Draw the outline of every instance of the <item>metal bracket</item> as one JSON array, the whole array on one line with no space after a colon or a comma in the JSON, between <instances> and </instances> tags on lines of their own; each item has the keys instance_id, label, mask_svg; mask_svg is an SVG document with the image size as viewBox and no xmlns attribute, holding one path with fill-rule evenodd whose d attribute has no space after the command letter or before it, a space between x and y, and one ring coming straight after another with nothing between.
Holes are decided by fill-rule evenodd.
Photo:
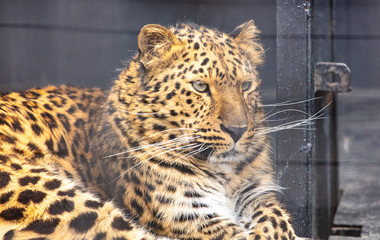
<instances>
[{"instance_id":1,"label":"metal bracket","mask_svg":"<svg viewBox=\"0 0 380 240\"><path fill-rule=\"evenodd\" d=\"M315 67L314 78L314 86L315 92L319 91L340 92L347 92L351 91L350 82L351 75L351 71L345 63L325 62L318 62ZM331 77L331 72L336 77Z\"/></svg>"}]
</instances>

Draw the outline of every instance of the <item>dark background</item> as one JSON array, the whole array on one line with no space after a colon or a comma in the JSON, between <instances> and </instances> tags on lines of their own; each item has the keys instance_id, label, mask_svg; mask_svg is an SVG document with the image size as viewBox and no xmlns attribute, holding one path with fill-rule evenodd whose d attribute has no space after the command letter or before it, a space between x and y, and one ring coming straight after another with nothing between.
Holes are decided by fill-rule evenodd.
<instances>
[{"instance_id":1,"label":"dark background","mask_svg":"<svg viewBox=\"0 0 380 240\"><path fill-rule=\"evenodd\" d=\"M116 70L124 66L120 61L130 59L137 49L136 38L139 30L143 25L151 23L161 24L166 26L181 21L192 21L196 23L214 27L229 33L238 25L253 18L262 33L262 42L266 50L266 62L260 71L264 89L274 90L276 82L275 60L276 52L276 0L270 0L141 0L61 0L57 1L43 0L0 0L0 91L16 90L44 86L48 84L70 84L108 88L117 74ZM380 74L380 26L378 14L380 13L380 1L372 0L334 0L335 34L334 55L335 61L348 63L352 71L352 84L354 88L372 88L380 86L378 78ZM316 39L325 37L317 34Z\"/></svg>"},{"instance_id":2,"label":"dark background","mask_svg":"<svg viewBox=\"0 0 380 240\"><path fill-rule=\"evenodd\" d=\"M82 1L74 0L59 1L41 0L0 0L0 90L14 90L60 83L88 86L110 87L112 81L117 75L117 69L124 65L120 61L129 59L135 54L137 47L137 36L142 26L151 23L160 24L166 26L181 21L190 21L200 24L214 27L226 32L230 32L237 26L253 18L262 32L262 42L267 50L266 55L267 64L261 70L265 87L274 87L276 79L275 64L276 2L272 0L205 1L189 0L166 0L162 1L152 0L121 0L117 1L99 0L86 0Z\"/></svg>"}]
</instances>

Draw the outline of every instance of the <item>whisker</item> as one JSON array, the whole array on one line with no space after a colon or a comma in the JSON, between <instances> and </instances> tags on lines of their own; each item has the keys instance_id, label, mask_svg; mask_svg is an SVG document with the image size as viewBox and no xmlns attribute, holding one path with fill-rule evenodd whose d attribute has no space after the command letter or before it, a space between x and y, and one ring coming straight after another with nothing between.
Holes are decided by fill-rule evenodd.
<instances>
[{"instance_id":1,"label":"whisker","mask_svg":"<svg viewBox=\"0 0 380 240\"><path fill-rule=\"evenodd\" d=\"M187 130L198 131L198 129L188 128L175 128L173 129L167 129L154 134L147 137L148 138L150 138L162 133L170 131L174 131Z\"/></svg>"},{"instance_id":2,"label":"whisker","mask_svg":"<svg viewBox=\"0 0 380 240\"><path fill-rule=\"evenodd\" d=\"M174 151L178 149L185 148L183 147L179 147L177 148L173 148L163 152L160 152L148 158L143 161L138 162L138 163L124 171L117 177L110 182L111 183L115 181L121 177L124 174L141 165L145 163L153 158L154 158L158 156L169 152ZM196 144L195 146L187 146L187 148L195 148L200 146L200 144ZM162 159L161 163L163 161Z\"/></svg>"},{"instance_id":3,"label":"whisker","mask_svg":"<svg viewBox=\"0 0 380 240\"><path fill-rule=\"evenodd\" d=\"M314 123L313 122L313 121L321 119L324 119L320 116L322 115L324 110L332 103L330 102L320 110L308 118L304 119L297 120L282 124L279 125L274 127L270 127L258 128L259 129L264 129L261 131L257 131L259 132L255 134L257 135L261 135L288 129L296 129L296 127L304 126L308 126ZM303 129L305 128L300 128Z\"/></svg>"},{"instance_id":4,"label":"whisker","mask_svg":"<svg viewBox=\"0 0 380 240\"><path fill-rule=\"evenodd\" d=\"M107 158L117 156L128 153L136 151L145 149L146 148L152 147L165 144L168 143L176 142L180 140L188 140L190 141L196 138L194 137L187 137L194 134L186 134L181 136L180 136L174 139L172 139L167 141L151 144L145 145L133 148L127 150L119 153L113 154L106 156L102 157L105 158Z\"/></svg>"},{"instance_id":5,"label":"whisker","mask_svg":"<svg viewBox=\"0 0 380 240\"><path fill-rule=\"evenodd\" d=\"M281 110L272 114L268 116L267 116L259 121L260 122L262 122L268 119L269 118L281 113L288 112L298 112L309 116L310 118L310 114L307 113L301 110L295 109L283 109L285 110Z\"/></svg>"},{"instance_id":6,"label":"whisker","mask_svg":"<svg viewBox=\"0 0 380 240\"><path fill-rule=\"evenodd\" d=\"M125 112L129 114L142 116L147 115L152 115L159 114L159 112L133 112L123 109L119 108L115 108L123 112Z\"/></svg>"},{"instance_id":7,"label":"whisker","mask_svg":"<svg viewBox=\"0 0 380 240\"><path fill-rule=\"evenodd\" d=\"M309 99L308 99L295 102L286 101L281 103L269 104L262 104L261 106L265 107L269 107L286 106L293 105L306 102L312 101L323 98L324 97L317 97Z\"/></svg>"}]
</instances>

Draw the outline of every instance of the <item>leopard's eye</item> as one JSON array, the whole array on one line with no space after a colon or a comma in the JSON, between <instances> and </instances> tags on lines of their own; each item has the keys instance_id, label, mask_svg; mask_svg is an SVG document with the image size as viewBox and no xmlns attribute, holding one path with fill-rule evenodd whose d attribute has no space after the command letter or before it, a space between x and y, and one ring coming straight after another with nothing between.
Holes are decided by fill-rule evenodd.
<instances>
[{"instance_id":1,"label":"leopard's eye","mask_svg":"<svg viewBox=\"0 0 380 240\"><path fill-rule=\"evenodd\" d=\"M252 82L250 81L246 81L242 83L241 88L242 91L246 91L250 89L252 85Z\"/></svg>"},{"instance_id":2,"label":"leopard's eye","mask_svg":"<svg viewBox=\"0 0 380 240\"><path fill-rule=\"evenodd\" d=\"M206 92L208 89L208 84L200 81L196 81L192 83L192 85L197 91L203 93L201 92Z\"/></svg>"}]
</instances>

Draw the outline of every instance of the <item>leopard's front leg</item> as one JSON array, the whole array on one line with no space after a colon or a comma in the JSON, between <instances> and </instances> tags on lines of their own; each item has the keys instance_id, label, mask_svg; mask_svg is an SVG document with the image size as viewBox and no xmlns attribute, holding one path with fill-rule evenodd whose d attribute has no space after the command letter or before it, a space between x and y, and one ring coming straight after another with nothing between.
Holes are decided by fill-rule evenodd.
<instances>
[{"instance_id":1,"label":"leopard's front leg","mask_svg":"<svg viewBox=\"0 0 380 240\"><path fill-rule=\"evenodd\" d=\"M242 217L241 222L244 226L249 232L249 240L270 239L292 240L297 238L294 232L294 230L290 222L290 216L286 211L276 199L274 194L269 194L261 197L252 203L250 207L245 209L244 217Z\"/></svg>"}]
</instances>

